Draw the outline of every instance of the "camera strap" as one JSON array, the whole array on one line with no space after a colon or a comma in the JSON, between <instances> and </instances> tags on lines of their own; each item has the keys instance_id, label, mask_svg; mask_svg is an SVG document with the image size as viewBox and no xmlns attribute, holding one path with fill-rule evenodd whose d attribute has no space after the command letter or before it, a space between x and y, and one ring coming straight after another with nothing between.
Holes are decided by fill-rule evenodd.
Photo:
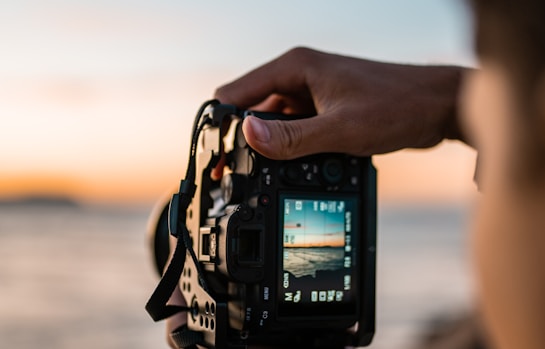
<instances>
[{"instance_id":1,"label":"camera strap","mask_svg":"<svg viewBox=\"0 0 545 349\"><path fill-rule=\"evenodd\" d=\"M167 304L178 282L184 267L186 252L186 247L182 238L178 238L175 249L170 262L159 283L145 306L146 310L154 321L159 321L167 318L179 312L191 310L189 307L180 306Z\"/></svg>"},{"instance_id":2,"label":"camera strap","mask_svg":"<svg viewBox=\"0 0 545 349\"><path fill-rule=\"evenodd\" d=\"M154 321L160 321L180 312L191 311L192 307L168 304L182 274L186 260L186 255L189 254L194 263L198 273L199 281L204 290L209 291L206 282L192 246L189 232L186 225L186 213L196 191L195 178L195 162L198 138L205 125L211 123L211 119L203 117L206 108L212 105L218 105L220 101L212 100L204 103L199 110L194 122L190 148L189 159L185 179L181 181L179 193L173 195L169 209L169 232L178 239L169 264L156 288L146 304L145 308ZM173 331L172 338L180 348L189 347L202 342L202 334L185 328Z\"/></svg>"},{"instance_id":3,"label":"camera strap","mask_svg":"<svg viewBox=\"0 0 545 349\"><path fill-rule=\"evenodd\" d=\"M182 181L180 188L180 193L174 194L169 207L169 229L172 235L177 236L177 241L176 246L169 264L154 292L146 305L146 309L154 321L160 321L182 311L190 311L191 307L167 304L174 291L179 280L185 264L187 251L191 256L192 249L189 240L189 234L185 222L185 214L192 197L195 191L195 185L186 181ZM190 330L185 325L171 332L171 338L179 348L196 348L196 345L202 343L203 337L202 333Z\"/></svg>"},{"instance_id":4,"label":"camera strap","mask_svg":"<svg viewBox=\"0 0 545 349\"><path fill-rule=\"evenodd\" d=\"M190 310L190 308L186 307L167 304L178 282L184 267L186 258L186 252L188 251L189 233L187 230L185 219L186 211L193 197L196 188L194 184L186 180L182 180L180 187L180 193L174 194L170 203L168 224L170 233L177 238L175 249L168 266L155 290L146 305L146 309L154 321L159 321L171 316L179 312Z\"/></svg>"}]
</instances>

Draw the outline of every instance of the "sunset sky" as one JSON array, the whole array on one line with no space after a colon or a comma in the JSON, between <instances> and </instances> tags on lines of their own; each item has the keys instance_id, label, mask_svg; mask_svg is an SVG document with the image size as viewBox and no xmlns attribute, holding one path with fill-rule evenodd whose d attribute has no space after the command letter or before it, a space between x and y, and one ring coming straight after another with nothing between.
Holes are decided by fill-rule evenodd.
<instances>
[{"instance_id":1,"label":"sunset sky","mask_svg":"<svg viewBox=\"0 0 545 349\"><path fill-rule=\"evenodd\" d=\"M339 201L286 199L284 203L283 227L284 247L343 247L345 240L345 201Z\"/></svg>"},{"instance_id":2,"label":"sunset sky","mask_svg":"<svg viewBox=\"0 0 545 349\"><path fill-rule=\"evenodd\" d=\"M258 2L254 1L107 0L0 1L0 200L30 195L63 195L91 203L149 204L176 185L185 167L190 125L200 104L211 97L215 88L293 47L302 45L336 53L398 62L474 64L470 38L470 20L461 0L285 1ZM379 172L379 199L389 202L463 201L475 190L471 181L476 154L465 146L453 143L428 151L406 151L375 158Z\"/></svg>"}]
</instances>

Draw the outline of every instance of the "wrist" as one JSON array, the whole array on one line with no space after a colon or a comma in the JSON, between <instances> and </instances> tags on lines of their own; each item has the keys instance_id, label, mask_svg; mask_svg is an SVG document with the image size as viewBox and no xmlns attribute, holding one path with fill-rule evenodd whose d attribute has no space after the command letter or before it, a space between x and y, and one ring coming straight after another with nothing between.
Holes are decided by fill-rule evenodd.
<instances>
[{"instance_id":1,"label":"wrist","mask_svg":"<svg viewBox=\"0 0 545 349\"><path fill-rule=\"evenodd\" d=\"M446 139L462 141L470 146L474 147L474 144L463 126L461 113L462 109L460 106L460 95L462 88L463 80L465 76L471 69L469 68L451 67L447 73L446 80L446 94L451 97L447 97L446 118L444 132L444 138Z\"/></svg>"}]
</instances>

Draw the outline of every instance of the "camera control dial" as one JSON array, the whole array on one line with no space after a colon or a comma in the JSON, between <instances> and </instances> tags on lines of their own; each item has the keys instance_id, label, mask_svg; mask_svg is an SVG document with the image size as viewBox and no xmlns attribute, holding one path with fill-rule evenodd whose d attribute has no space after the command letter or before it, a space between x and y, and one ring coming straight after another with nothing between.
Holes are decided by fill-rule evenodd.
<instances>
[{"instance_id":1,"label":"camera control dial","mask_svg":"<svg viewBox=\"0 0 545 349\"><path fill-rule=\"evenodd\" d=\"M343 170L343 164L341 160L335 158L331 158L324 161L322 168L322 173L324 180L330 184L337 184L341 182L343 178L344 171Z\"/></svg>"},{"instance_id":2,"label":"camera control dial","mask_svg":"<svg viewBox=\"0 0 545 349\"><path fill-rule=\"evenodd\" d=\"M237 204L242 202L244 198L244 185L246 176L239 174L235 173L231 173L223 176L220 184L222 195L225 204Z\"/></svg>"}]
</instances>

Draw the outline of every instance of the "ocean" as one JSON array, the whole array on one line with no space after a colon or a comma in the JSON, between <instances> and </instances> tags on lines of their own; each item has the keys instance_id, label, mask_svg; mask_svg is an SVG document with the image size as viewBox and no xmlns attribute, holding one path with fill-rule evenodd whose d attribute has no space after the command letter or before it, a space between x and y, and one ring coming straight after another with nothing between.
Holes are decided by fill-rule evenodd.
<instances>
[{"instance_id":1,"label":"ocean","mask_svg":"<svg viewBox=\"0 0 545 349\"><path fill-rule=\"evenodd\" d=\"M344 247L337 248L325 247L304 247L302 248L284 248L284 254L283 265L285 270L297 277L309 276L316 277L316 270L342 270L345 254Z\"/></svg>"},{"instance_id":2,"label":"ocean","mask_svg":"<svg viewBox=\"0 0 545 349\"><path fill-rule=\"evenodd\" d=\"M41 203L32 205L0 205L0 348L22 349L39 348L71 349L120 348L127 349L167 348L162 323L154 323L144 310L144 306L157 281L152 265L145 235L149 210L99 207L75 207L68 205L48 205ZM456 206L411 206L379 207L377 258L377 322L374 343L368 348L381 349L413 348L435 319L452 317L471 309L473 294L467 245L468 209Z\"/></svg>"}]
</instances>

